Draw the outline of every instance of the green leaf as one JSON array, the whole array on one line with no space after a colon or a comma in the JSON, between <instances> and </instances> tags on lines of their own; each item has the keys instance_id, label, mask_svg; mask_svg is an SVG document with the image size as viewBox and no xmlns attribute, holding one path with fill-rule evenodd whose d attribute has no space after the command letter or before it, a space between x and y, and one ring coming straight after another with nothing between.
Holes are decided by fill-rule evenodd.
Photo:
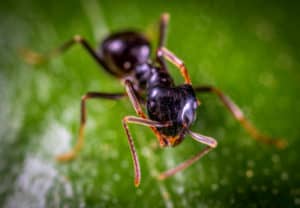
<instances>
[{"instance_id":1,"label":"green leaf","mask_svg":"<svg viewBox=\"0 0 300 208\"><path fill-rule=\"evenodd\" d=\"M299 6L289 3L251 1L245 2L225 1L221 2L203 1L173 1L169 3L157 1L75 1L67 0L62 2L30 0L25 2L11 1L1 3L0 10L0 163L0 204L4 207L292 207L300 205L299 143L300 105L299 93L300 87L299 55L300 51ZM188 169L164 181L156 180L155 175L181 162L199 151L203 146L188 138L177 148L155 149L156 140L151 131L145 127L131 126L142 168L142 180L139 188L134 188L132 162L121 120L125 115L135 115L129 101L88 101L88 119L85 136L86 140L84 148L73 162L62 164L55 162L55 156L70 149L75 142L78 133L80 98L86 91L119 92L124 90L121 84L102 70L80 46L76 46L61 56L37 67L26 64L19 54L19 49L26 48L41 52L45 52L57 47L76 34L83 35L96 49L99 41L112 31L132 28L149 33L155 46L156 25L162 12L169 12L171 16L168 36L167 47L185 61L194 85L209 84L214 85L226 92L244 111L246 116L262 131L271 135L285 138L289 145L286 149L282 150L255 142L230 115L214 95L199 95L202 102L197 121L193 127L194 131L217 138L219 144L217 148ZM176 69L170 66L172 75L178 84L183 81Z\"/></svg>"}]
</instances>

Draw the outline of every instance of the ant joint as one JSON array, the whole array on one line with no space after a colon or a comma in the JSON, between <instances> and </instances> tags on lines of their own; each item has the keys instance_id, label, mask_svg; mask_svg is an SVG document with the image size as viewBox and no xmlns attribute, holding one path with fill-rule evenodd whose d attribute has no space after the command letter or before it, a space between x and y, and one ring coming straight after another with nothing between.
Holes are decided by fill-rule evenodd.
<instances>
[{"instance_id":1,"label":"ant joint","mask_svg":"<svg viewBox=\"0 0 300 208\"><path fill-rule=\"evenodd\" d=\"M82 42L83 38L79 35L75 35L73 39L74 39L75 42Z\"/></svg>"}]
</instances>

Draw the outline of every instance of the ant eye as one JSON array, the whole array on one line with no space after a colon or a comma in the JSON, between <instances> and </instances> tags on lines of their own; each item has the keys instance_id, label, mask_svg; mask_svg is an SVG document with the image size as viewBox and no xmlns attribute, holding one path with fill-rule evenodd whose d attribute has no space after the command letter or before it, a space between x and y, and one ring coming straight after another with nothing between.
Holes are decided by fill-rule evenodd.
<instances>
[{"instance_id":1,"label":"ant eye","mask_svg":"<svg viewBox=\"0 0 300 208\"><path fill-rule=\"evenodd\" d=\"M198 101L195 101L193 104L193 108L196 109L198 106Z\"/></svg>"},{"instance_id":2,"label":"ant eye","mask_svg":"<svg viewBox=\"0 0 300 208\"><path fill-rule=\"evenodd\" d=\"M196 102L190 102L186 103L182 111L181 118L184 123L189 126L190 125L191 125L193 121L194 123L195 117L195 105L194 103Z\"/></svg>"}]
</instances>

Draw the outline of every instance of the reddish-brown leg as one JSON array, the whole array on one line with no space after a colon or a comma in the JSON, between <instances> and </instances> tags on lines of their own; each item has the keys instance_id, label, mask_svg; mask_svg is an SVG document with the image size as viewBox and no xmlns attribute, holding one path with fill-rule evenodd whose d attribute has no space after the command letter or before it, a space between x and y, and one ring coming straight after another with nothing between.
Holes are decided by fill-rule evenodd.
<instances>
[{"instance_id":1,"label":"reddish-brown leg","mask_svg":"<svg viewBox=\"0 0 300 208\"><path fill-rule=\"evenodd\" d=\"M125 89L126 91L130 101L133 106L133 107L137 114L138 115L143 118L145 118L147 117L145 113L144 113L138 98L138 96L137 96L132 84L131 81L127 80L124 81Z\"/></svg>"},{"instance_id":2,"label":"reddish-brown leg","mask_svg":"<svg viewBox=\"0 0 300 208\"><path fill-rule=\"evenodd\" d=\"M45 63L46 62L50 59L62 54L72 47L72 46L76 44L80 44L89 54L94 60L98 63L109 73L113 73L112 71L108 70L105 64L102 59L94 50L86 40L82 37L78 35L75 35L71 40L67 41L59 47L54 49L48 53L42 54L26 49L21 49L21 54L26 61L30 64L36 65ZM117 74L113 74L114 75L118 76Z\"/></svg>"},{"instance_id":3,"label":"reddish-brown leg","mask_svg":"<svg viewBox=\"0 0 300 208\"><path fill-rule=\"evenodd\" d=\"M138 187L140 183L141 178L141 174L139 161L134 144L134 142L129 130L128 125L129 123L133 123L142 125L150 127L166 127L170 125L169 123L162 124L162 123L155 121L143 118L132 116L125 116L122 121L124 129L125 129L128 140L128 142L130 150L132 157L134 168L134 183L136 187Z\"/></svg>"},{"instance_id":4,"label":"reddish-brown leg","mask_svg":"<svg viewBox=\"0 0 300 208\"><path fill-rule=\"evenodd\" d=\"M138 99L135 91L131 82L132 81L126 80L125 79L124 83L127 94L137 114L138 115L143 118L147 118L146 114L144 113L142 108ZM164 141L161 136L157 129L154 127L150 127L156 136L159 142L161 147L163 147L165 145Z\"/></svg>"},{"instance_id":5,"label":"reddish-brown leg","mask_svg":"<svg viewBox=\"0 0 300 208\"><path fill-rule=\"evenodd\" d=\"M166 41L166 37L167 29L169 21L169 16L171 16L167 13L163 13L160 18L159 29L159 38L158 47L160 48L164 46Z\"/></svg>"},{"instance_id":6,"label":"reddish-brown leg","mask_svg":"<svg viewBox=\"0 0 300 208\"><path fill-rule=\"evenodd\" d=\"M77 154L83 146L84 140L84 130L86 122L86 101L89 99L95 99L93 98L101 99L105 99L116 100L124 97L127 95L124 93L109 93L93 92L89 92L83 96L81 100L81 115L80 124L79 135L76 143L74 147L68 152L57 156L56 158L57 160L62 162L71 160L75 158Z\"/></svg>"},{"instance_id":7,"label":"reddish-brown leg","mask_svg":"<svg viewBox=\"0 0 300 208\"><path fill-rule=\"evenodd\" d=\"M156 54L157 54L156 58L159 63L160 63L163 68L167 69L165 61L163 57L162 56L158 56L158 49L164 47L166 42L167 29L169 20L169 14L167 13L163 13L161 16L159 26L159 33L158 48Z\"/></svg>"},{"instance_id":8,"label":"reddish-brown leg","mask_svg":"<svg viewBox=\"0 0 300 208\"><path fill-rule=\"evenodd\" d=\"M157 56L160 57L164 57L178 68L179 68L181 73L184 78L185 82L185 84L191 84L191 80L186 67L184 64L185 63L174 54L166 48L164 47L162 47L157 50Z\"/></svg>"},{"instance_id":9,"label":"reddish-brown leg","mask_svg":"<svg viewBox=\"0 0 300 208\"><path fill-rule=\"evenodd\" d=\"M218 89L214 87L210 86L202 86L198 87L194 87L195 92L207 92L216 94L224 105L229 110L236 120L240 121L239 122L250 135L256 140L263 143L268 144L274 145L278 148L282 148L286 147L287 144L285 140L281 139L273 139L270 137L265 135L252 125L252 124L244 115L244 114L240 108L227 96L221 91Z\"/></svg>"},{"instance_id":10,"label":"reddish-brown leg","mask_svg":"<svg viewBox=\"0 0 300 208\"><path fill-rule=\"evenodd\" d=\"M189 159L180 164L174 168L171 169L164 172L159 175L159 179L165 179L175 174L180 171L184 170L185 169L197 161L205 155L210 151L217 146L217 141L214 139L210 137L205 136L200 134L195 133L189 130L188 131L189 135L196 141L204 144L208 146L206 147L197 154Z\"/></svg>"}]
</instances>

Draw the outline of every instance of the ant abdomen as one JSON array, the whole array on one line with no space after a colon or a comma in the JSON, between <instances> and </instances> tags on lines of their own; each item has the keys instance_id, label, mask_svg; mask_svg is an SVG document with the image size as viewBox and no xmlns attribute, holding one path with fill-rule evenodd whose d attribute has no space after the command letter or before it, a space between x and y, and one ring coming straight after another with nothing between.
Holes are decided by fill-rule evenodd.
<instances>
[{"instance_id":1,"label":"ant abdomen","mask_svg":"<svg viewBox=\"0 0 300 208\"><path fill-rule=\"evenodd\" d=\"M146 63L149 59L151 51L150 44L148 40L141 34L136 32L127 31L125 32L121 32L115 33L109 36L102 42L99 53L107 68L109 70L118 76L123 77L127 75L138 65Z\"/></svg>"}]
</instances>

